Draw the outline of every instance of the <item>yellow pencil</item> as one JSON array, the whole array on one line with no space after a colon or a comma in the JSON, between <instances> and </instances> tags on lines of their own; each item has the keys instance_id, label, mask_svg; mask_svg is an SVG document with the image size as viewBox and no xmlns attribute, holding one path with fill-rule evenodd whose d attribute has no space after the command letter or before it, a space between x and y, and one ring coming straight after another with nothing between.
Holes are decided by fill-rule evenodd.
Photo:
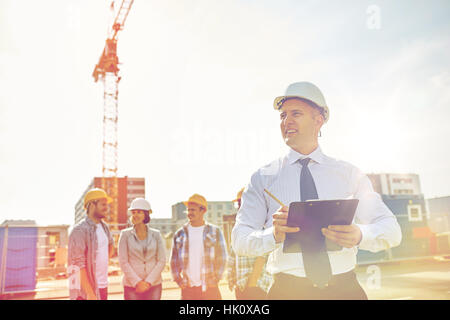
<instances>
[{"instance_id":1,"label":"yellow pencil","mask_svg":"<svg viewBox=\"0 0 450 320\"><path fill-rule=\"evenodd\" d=\"M284 204L278 199L273 195L266 189L264 189L265 192L278 203L282 206L283 206L283 207L287 205Z\"/></svg>"}]
</instances>

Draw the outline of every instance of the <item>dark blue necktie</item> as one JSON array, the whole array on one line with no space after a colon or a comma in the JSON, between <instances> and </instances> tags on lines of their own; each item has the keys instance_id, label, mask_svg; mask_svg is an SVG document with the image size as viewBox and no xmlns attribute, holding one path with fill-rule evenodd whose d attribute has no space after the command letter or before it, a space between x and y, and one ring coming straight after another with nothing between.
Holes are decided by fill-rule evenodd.
<instances>
[{"instance_id":1,"label":"dark blue necktie","mask_svg":"<svg viewBox=\"0 0 450 320\"><path fill-rule=\"evenodd\" d=\"M325 238L319 229L318 232L315 243L309 242L302 243L302 254L306 276L312 281L315 286L322 288L326 286L332 275L330 261L327 252ZM311 159L310 158L306 158L299 161L302 166L300 178L300 185L301 201L316 199L318 199L317 190L313 178L309 169L308 164Z\"/></svg>"}]
</instances>

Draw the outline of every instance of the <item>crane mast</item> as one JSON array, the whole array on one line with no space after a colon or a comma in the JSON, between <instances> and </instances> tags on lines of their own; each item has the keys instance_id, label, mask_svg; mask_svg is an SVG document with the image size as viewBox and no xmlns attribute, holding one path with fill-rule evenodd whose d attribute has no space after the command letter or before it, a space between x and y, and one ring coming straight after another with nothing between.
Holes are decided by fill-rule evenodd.
<instances>
[{"instance_id":1,"label":"crane mast","mask_svg":"<svg viewBox=\"0 0 450 320\"><path fill-rule=\"evenodd\" d=\"M118 86L121 78L119 75L119 60L117 54L117 48L118 34L124 27L125 22L134 0L122 0L121 4L113 23L109 30L104 49L92 75L95 81L102 80L104 89L103 141L102 170L102 188L114 199L109 208L110 210L109 215L106 220L110 225L112 233L117 235L119 230L118 219L118 181L117 177L118 165L118 137L117 133L118 129ZM110 6L114 10L114 0Z\"/></svg>"}]
</instances>

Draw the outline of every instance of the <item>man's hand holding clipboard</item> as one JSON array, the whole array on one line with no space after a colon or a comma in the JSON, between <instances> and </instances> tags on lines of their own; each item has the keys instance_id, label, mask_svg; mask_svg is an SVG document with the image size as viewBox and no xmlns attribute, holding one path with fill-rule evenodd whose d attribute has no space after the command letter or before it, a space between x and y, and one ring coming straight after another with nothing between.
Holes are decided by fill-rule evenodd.
<instances>
[{"instance_id":1,"label":"man's hand holding clipboard","mask_svg":"<svg viewBox=\"0 0 450 320\"><path fill-rule=\"evenodd\" d=\"M276 243L279 243L284 241L286 237L286 233L294 233L300 231L300 227L288 227L287 225L288 213L288 207L286 206L282 206L277 212L272 215L273 221L273 225L274 227L273 232Z\"/></svg>"},{"instance_id":2,"label":"man's hand holding clipboard","mask_svg":"<svg viewBox=\"0 0 450 320\"><path fill-rule=\"evenodd\" d=\"M289 207L287 223L288 227L300 227L300 232L287 235L283 245L283 252L288 253L296 253L302 251L302 246L306 246L313 251L320 251L323 245L324 237L327 251L341 251L343 246L350 248L358 244L361 239L361 234L359 228L352 224L353 219L359 200L354 199L336 200L315 200L303 202L292 202Z\"/></svg>"},{"instance_id":3,"label":"man's hand holding clipboard","mask_svg":"<svg viewBox=\"0 0 450 320\"><path fill-rule=\"evenodd\" d=\"M300 231L299 227L287 227L288 211L288 207L285 205L265 188L264 190L267 194L278 203L281 205L278 211L272 215L273 221L273 227L274 225L273 233L276 243L284 242L287 233L291 233Z\"/></svg>"},{"instance_id":4,"label":"man's hand holding clipboard","mask_svg":"<svg viewBox=\"0 0 450 320\"><path fill-rule=\"evenodd\" d=\"M351 248L357 245L361 242L362 238L362 234L360 228L354 224L349 225L331 225L321 230L323 235L328 239L334 242L343 247L347 248Z\"/></svg>"},{"instance_id":5,"label":"man's hand holding clipboard","mask_svg":"<svg viewBox=\"0 0 450 320\"><path fill-rule=\"evenodd\" d=\"M327 246L330 251L338 250L342 247L350 248L359 244L362 238L361 232L358 226L351 224L359 201L356 199L334 200L298 202L291 203L289 208L285 205L269 192L266 189L265 192L281 205L279 210L273 214L274 238L277 243L285 241L284 251L287 252L301 252L300 241L306 238L311 241L318 237L318 232L327 239ZM315 216L308 215L308 207L313 207L317 210L319 205L324 213L319 210L319 214ZM300 231L303 227L303 239L301 239ZM289 213L292 215L289 219ZM286 233L288 240L286 241Z\"/></svg>"}]
</instances>

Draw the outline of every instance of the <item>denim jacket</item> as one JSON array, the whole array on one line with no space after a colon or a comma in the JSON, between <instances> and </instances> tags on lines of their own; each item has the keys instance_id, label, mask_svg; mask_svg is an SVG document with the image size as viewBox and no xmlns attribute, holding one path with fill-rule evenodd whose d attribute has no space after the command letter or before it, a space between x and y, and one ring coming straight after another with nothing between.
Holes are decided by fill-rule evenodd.
<instances>
[{"instance_id":1,"label":"denim jacket","mask_svg":"<svg viewBox=\"0 0 450 320\"><path fill-rule=\"evenodd\" d=\"M97 243L96 224L87 216L85 220L74 226L74 227L69 236L68 255L68 263L69 285L70 299L74 300L80 297L83 299L87 299L87 294L83 289L81 285L80 270L84 268L86 269L89 282L99 300L100 296L97 284L96 277L96 254L98 242ZM107 225L101 220L101 224L109 240L109 253L112 253L114 246L114 241Z\"/></svg>"}]
</instances>

